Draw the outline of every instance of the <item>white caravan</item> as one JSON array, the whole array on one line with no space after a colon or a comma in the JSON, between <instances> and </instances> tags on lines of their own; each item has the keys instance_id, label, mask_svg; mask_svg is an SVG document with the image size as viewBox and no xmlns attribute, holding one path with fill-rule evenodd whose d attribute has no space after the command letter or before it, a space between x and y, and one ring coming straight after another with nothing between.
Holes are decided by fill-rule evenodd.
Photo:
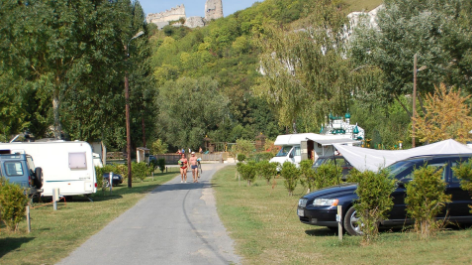
<instances>
[{"instance_id":1,"label":"white caravan","mask_svg":"<svg viewBox=\"0 0 472 265\"><path fill-rule=\"evenodd\" d=\"M362 144L360 140L353 140L350 135L324 135L312 133L301 133L297 134L279 135L274 143L277 146L281 146L281 148L277 155L270 160L270 162L277 162L281 164L287 161L294 163L298 167L301 160L309 159L316 161L319 156L325 156L334 155L335 150L332 144L358 145Z\"/></svg>"},{"instance_id":2,"label":"white caravan","mask_svg":"<svg viewBox=\"0 0 472 265\"><path fill-rule=\"evenodd\" d=\"M24 142L0 143L0 153L23 154L27 154L32 156L35 166L42 168L43 182L43 192L40 196L52 196L53 189L60 188L60 194L64 196L83 195L87 195L95 193L97 189L96 177L93 158L92 149L89 143L80 141L53 141L51 142Z\"/></svg>"}]
</instances>

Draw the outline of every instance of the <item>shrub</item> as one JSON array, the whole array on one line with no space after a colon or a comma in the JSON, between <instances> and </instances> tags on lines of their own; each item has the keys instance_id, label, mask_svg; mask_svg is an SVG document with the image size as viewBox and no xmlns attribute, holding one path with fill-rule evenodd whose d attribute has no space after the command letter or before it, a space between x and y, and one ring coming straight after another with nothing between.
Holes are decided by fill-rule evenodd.
<instances>
[{"instance_id":1,"label":"shrub","mask_svg":"<svg viewBox=\"0 0 472 265\"><path fill-rule=\"evenodd\" d=\"M238 173L240 174L243 179L247 181L248 186L250 186L252 182L254 182L256 175L256 166L255 162L251 161L246 164L242 163L238 163L237 166Z\"/></svg>"},{"instance_id":2,"label":"shrub","mask_svg":"<svg viewBox=\"0 0 472 265\"><path fill-rule=\"evenodd\" d=\"M314 177L314 186L318 189L340 184L342 176L342 169L340 166L333 164L335 163L329 162L331 163L323 164L316 169Z\"/></svg>"},{"instance_id":3,"label":"shrub","mask_svg":"<svg viewBox=\"0 0 472 265\"><path fill-rule=\"evenodd\" d=\"M451 196L445 194L446 183L442 179L443 169L438 169L438 167L428 166L423 166L413 172L413 180L406 185L406 193L405 202L407 205L407 211L408 215L415 219L415 230L423 237L427 237L437 228L437 224L435 220L436 215L440 213L447 202L450 202Z\"/></svg>"},{"instance_id":4,"label":"shrub","mask_svg":"<svg viewBox=\"0 0 472 265\"><path fill-rule=\"evenodd\" d=\"M97 187L103 187L103 177L102 177L105 172L103 169L103 167L100 167L96 166L95 169L96 177Z\"/></svg>"},{"instance_id":5,"label":"shrub","mask_svg":"<svg viewBox=\"0 0 472 265\"><path fill-rule=\"evenodd\" d=\"M148 170L148 169L145 163L142 162L138 163L133 162L132 165L132 172L133 178L137 178L141 180L142 181L146 178Z\"/></svg>"},{"instance_id":6,"label":"shrub","mask_svg":"<svg viewBox=\"0 0 472 265\"><path fill-rule=\"evenodd\" d=\"M274 142L276 142L269 139L266 139L264 146L265 153L266 152L268 152L273 157L279 152L280 148L280 146L276 146L275 147Z\"/></svg>"},{"instance_id":7,"label":"shrub","mask_svg":"<svg viewBox=\"0 0 472 265\"><path fill-rule=\"evenodd\" d=\"M293 196L293 192L295 189L298 183L298 181L300 177L300 171L296 166L296 165L290 162L287 161L282 165L281 176L285 179L284 184L287 189L289 193L289 196Z\"/></svg>"},{"instance_id":8,"label":"shrub","mask_svg":"<svg viewBox=\"0 0 472 265\"><path fill-rule=\"evenodd\" d=\"M28 198L24 191L20 186L16 184L11 184L7 181L3 180L2 179L0 187L0 214L1 218L8 229L12 231L17 231L20 221L24 219L25 215L26 204L28 203Z\"/></svg>"},{"instance_id":9,"label":"shrub","mask_svg":"<svg viewBox=\"0 0 472 265\"><path fill-rule=\"evenodd\" d=\"M469 193L472 193L472 158L470 158L467 162L463 162L456 165L452 167L453 172L455 176L461 180L460 184L462 189L465 190L469 191ZM470 205L469 204L469 208L471 208L471 214L472 212L472 206Z\"/></svg>"},{"instance_id":10,"label":"shrub","mask_svg":"<svg viewBox=\"0 0 472 265\"><path fill-rule=\"evenodd\" d=\"M123 177L123 179L127 179L128 177L128 169L127 165L123 164L114 164L113 167L113 172L115 172Z\"/></svg>"},{"instance_id":11,"label":"shrub","mask_svg":"<svg viewBox=\"0 0 472 265\"><path fill-rule=\"evenodd\" d=\"M257 164L257 168L258 174L264 178L267 182L267 184L269 184L271 179L276 175L277 175L277 169L278 163L270 163L269 161L265 160L258 162Z\"/></svg>"},{"instance_id":12,"label":"shrub","mask_svg":"<svg viewBox=\"0 0 472 265\"><path fill-rule=\"evenodd\" d=\"M395 188L395 180L389 177L389 173L386 169L382 169L377 172L368 171L360 172L354 169L351 172L350 181L359 183L356 190L358 197L354 204L354 207L358 215L364 243L368 244L378 236L378 224L382 221L387 219L387 215L393 205L393 201L391 195Z\"/></svg>"},{"instance_id":13,"label":"shrub","mask_svg":"<svg viewBox=\"0 0 472 265\"><path fill-rule=\"evenodd\" d=\"M237 160L240 162L244 162L242 161L246 160L246 155L242 154L238 154L237 156Z\"/></svg>"},{"instance_id":14,"label":"shrub","mask_svg":"<svg viewBox=\"0 0 472 265\"><path fill-rule=\"evenodd\" d=\"M155 170L158 166L158 161L156 160L151 160L149 163L148 168L149 166L149 174L153 174Z\"/></svg>"},{"instance_id":15,"label":"shrub","mask_svg":"<svg viewBox=\"0 0 472 265\"><path fill-rule=\"evenodd\" d=\"M312 168L312 160L304 160L300 162L300 170L301 172L300 183L303 187L308 188L307 194L308 193L316 188L315 181L315 172Z\"/></svg>"},{"instance_id":16,"label":"shrub","mask_svg":"<svg viewBox=\"0 0 472 265\"><path fill-rule=\"evenodd\" d=\"M164 172L166 163L165 158L161 158L156 162L158 162L158 166L162 174Z\"/></svg>"}]
</instances>

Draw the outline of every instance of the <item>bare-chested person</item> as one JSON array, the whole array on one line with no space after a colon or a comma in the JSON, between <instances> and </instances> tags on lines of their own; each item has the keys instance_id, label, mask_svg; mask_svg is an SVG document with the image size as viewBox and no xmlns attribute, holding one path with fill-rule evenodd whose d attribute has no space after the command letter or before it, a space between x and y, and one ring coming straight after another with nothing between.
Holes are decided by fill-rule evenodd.
<instances>
[{"instance_id":1,"label":"bare-chested person","mask_svg":"<svg viewBox=\"0 0 472 265\"><path fill-rule=\"evenodd\" d=\"M190 164L193 178L194 182L193 180L194 183L198 182L198 166L197 159L195 155L195 152L192 152L189 160L189 164Z\"/></svg>"}]
</instances>

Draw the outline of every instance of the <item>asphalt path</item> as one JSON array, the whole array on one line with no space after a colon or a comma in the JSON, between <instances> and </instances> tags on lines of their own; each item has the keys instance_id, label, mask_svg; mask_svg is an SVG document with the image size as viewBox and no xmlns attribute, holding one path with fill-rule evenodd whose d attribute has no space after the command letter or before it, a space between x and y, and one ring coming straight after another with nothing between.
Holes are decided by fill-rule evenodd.
<instances>
[{"instance_id":1,"label":"asphalt path","mask_svg":"<svg viewBox=\"0 0 472 265\"><path fill-rule=\"evenodd\" d=\"M217 214L214 196L210 181L214 173L225 165L221 164L203 164L203 173L198 183L192 183L191 173L188 174L187 183L180 183L180 175L164 185L158 187L134 206L110 223L103 229L88 240L66 258L57 264L67 265L82 264L202 264L240 264L241 258L234 254L233 242L228 235Z\"/></svg>"}]
</instances>

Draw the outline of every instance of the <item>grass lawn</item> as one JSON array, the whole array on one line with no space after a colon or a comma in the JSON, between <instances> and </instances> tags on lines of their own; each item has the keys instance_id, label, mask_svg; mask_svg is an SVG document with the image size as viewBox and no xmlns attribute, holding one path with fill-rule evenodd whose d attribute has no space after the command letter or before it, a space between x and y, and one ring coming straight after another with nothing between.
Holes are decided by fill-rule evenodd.
<instances>
[{"instance_id":1,"label":"grass lawn","mask_svg":"<svg viewBox=\"0 0 472 265\"><path fill-rule=\"evenodd\" d=\"M119 186L114 188L112 196L107 192L98 191L93 197L94 203L89 202L85 197L78 197L65 204L61 201L58 205L58 211L53 211L52 205L31 209L31 221L32 231L29 235L26 231L26 224L24 220L20 225L21 232L15 233L8 233L3 225L0 234L0 264L53 264L65 257L84 242L91 236L102 229L106 225L125 211L133 206L151 190L175 177L177 173L156 174L153 181L151 177L146 178L144 182L134 181L132 189L128 189L125 182ZM34 203L33 207L44 205L44 203Z\"/></svg>"},{"instance_id":2,"label":"grass lawn","mask_svg":"<svg viewBox=\"0 0 472 265\"><path fill-rule=\"evenodd\" d=\"M284 186L282 179L278 179L274 189L263 180L258 180L252 187L248 187L245 181L238 182L235 178L236 167L232 166L218 171L213 179L219 215L231 236L235 241L237 254L242 255L245 264L399 264L472 264L472 229L453 229L440 232L430 240L420 240L414 232L391 231L383 232L378 242L368 246L360 246L360 237L345 236L342 244L338 240L337 235L326 228L307 225L300 223L296 214L297 203L303 192L302 187L297 187L294 197L289 197Z\"/></svg>"}]
</instances>

